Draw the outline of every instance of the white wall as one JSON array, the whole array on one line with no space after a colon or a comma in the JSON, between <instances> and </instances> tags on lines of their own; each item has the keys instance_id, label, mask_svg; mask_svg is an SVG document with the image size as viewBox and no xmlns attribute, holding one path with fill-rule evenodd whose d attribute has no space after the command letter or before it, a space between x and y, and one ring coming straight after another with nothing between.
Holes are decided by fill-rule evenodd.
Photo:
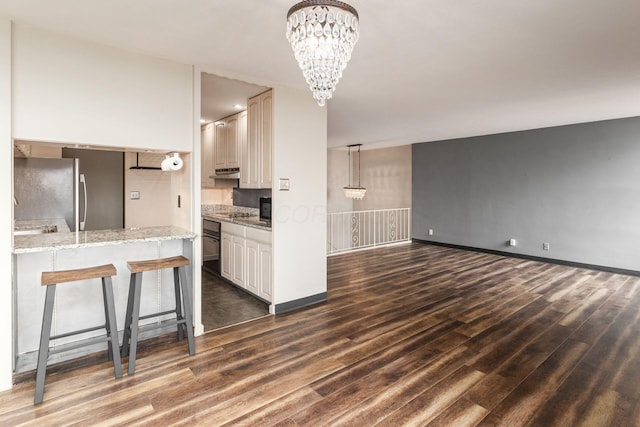
<instances>
[{"instance_id":1,"label":"white wall","mask_svg":"<svg viewBox=\"0 0 640 427\"><path fill-rule=\"evenodd\" d=\"M13 155L11 135L11 22L0 17L0 147L5 150L0 157L0 200L5 207L0 212L0 268L0 318L0 390L5 390L11 388L12 380L12 293L11 285L12 281L12 257L11 253L12 239L12 211L13 207L12 194Z\"/></svg>"},{"instance_id":2,"label":"white wall","mask_svg":"<svg viewBox=\"0 0 640 427\"><path fill-rule=\"evenodd\" d=\"M365 197L361 200L354 200L353 205L355 211L383 209L410 208L412 197L412 152L411 145L361 151L361 185L367 189ZM357 154L354 160L354 177L357 184Z\"/></svg>"},{"instance_id":3,"label":"white wall","mask_svg":"<svg viewBox=\"0 0 640 427\"><path fill-rule=\"evenodd\" d=\"M124 211L125 227L157 226L172 225L172 215L171 204L172 194L172 173L159 170L131 170L130 167L136 165L136 153L128 152L125 154L124 205ZM139 153L138 162L139 166L159 166L165 156L164 154L150 153ZM140 191L140 200L131 200L130 195L131 191Z\"/></svg>"},{"instance_id":4,"label":"white wall","mask_svg":"<svg viewBox=\"0 0 640 427\"><path fill-rule=\"evenodd\" d=\"M327 135L327 110L318 106L309 92L278 87L274 89L274 145L273 174L274 184L272 197L273 239L274 302L277 304L327 292L326 255L326 237ZM278 191L278 178L290 178L290 191Z\"/></svg>"},{"instance_id":5,"label":"white wall","mask_svg":"<svg viewBox=\"0 0 640 427\"><path fill-rule=\"evenodd\" d=\"M344 196L343 188L349 184L348 161L348 153L346 149L328 149L328 209L329 213L382 209L411 208L412 186L412 178L411 145L395 147L369 150L362 150L360 154L361 160L360 182L367 190L365 197L361 200L355 200L349 199ZM358 182L358 155L352 151L352 185L356 186Z\"/></svg>"},{"instance_id":6,"label":"white wall","mask_svg":"<svg viewBox=\"0 0 640 427\"><path fill-rule=\"evenodd\" d=\"M132 53L22 25L15 24L13 34L13 137L17 139L85 144L114 147L129 147L184 151L191 152L193 143L192 112L192 74L190 66Z\"/></svg>"},{"instance_id":7,"label":"white wall","mask_svg":"<svg viewBox=\"0 0 640 427\"><path fill-rule=\"evenodd\" d=\"M329 149L327 161L327 204L329 213L348 212L353 211L353 200L344 196L343 188L349 184L349 168L348 153L346 149Z\"/></svg>"}]
</instances>

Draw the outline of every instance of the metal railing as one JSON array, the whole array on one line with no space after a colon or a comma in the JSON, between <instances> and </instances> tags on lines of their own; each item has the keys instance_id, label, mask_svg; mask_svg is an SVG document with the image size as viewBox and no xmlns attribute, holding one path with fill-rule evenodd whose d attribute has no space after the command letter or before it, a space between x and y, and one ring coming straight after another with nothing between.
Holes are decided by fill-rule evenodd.
<instances>
[{"instance_id":1,"label":"metal railing","mask_svg":"<svg viewBox=\"0 0 640 427\"><path fill-rule=\"evenodd\" d=\"M327 253L331 254L350 251L364 248L409 241L411 240L411 208L406 208L394 209L376 210L330 213L327 217L328 238L327 245Z\"/></svg>"}]
</instances>

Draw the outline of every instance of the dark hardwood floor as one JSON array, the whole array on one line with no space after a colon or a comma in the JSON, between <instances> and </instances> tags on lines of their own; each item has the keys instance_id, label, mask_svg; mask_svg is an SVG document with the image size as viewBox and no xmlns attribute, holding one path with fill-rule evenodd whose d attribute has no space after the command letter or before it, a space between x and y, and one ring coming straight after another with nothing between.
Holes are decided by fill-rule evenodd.
<instances>
[{"instance_id":1,"label":"dark hardwood floor","mask_svg":"<svg viewBox=\"0 0 640 427\"><path fill-rule=\"evenodd\" d=\"M136 374L115 380L108 361L69 370L55 370L47 378L43 405L32 406L34 383L29 381L16 385L12 391L0 393L0 425L101 425L394 426L398 425L487 426L640 426L640 278L433 246L412 244L331 257L328 261L329 302L287 314L267 317L210 333L196 339L197 355L188 357L186 343L162 340L139 351Z\"/></svg>"},{"instance_id":2,"label":"dark hardwood floor","mask_svg":"<svg viewBox=\"0 0 640 427\"><path fill-rule=\"evenodd\" d=\"M232 285L220 278L203 270L202 277L202 321L205 332L214 330L223 327L244 322L253 319L261 317L269 314L268 304L265 303Z\"/></svg>"}]
</instances>

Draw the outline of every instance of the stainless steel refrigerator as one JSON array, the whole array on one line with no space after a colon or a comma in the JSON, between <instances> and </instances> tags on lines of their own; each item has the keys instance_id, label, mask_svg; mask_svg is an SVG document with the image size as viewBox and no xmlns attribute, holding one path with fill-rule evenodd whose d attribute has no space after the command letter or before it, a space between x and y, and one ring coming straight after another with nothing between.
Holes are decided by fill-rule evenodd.
<instances>
[{"instance_id":1,"label":"stainless steel refrigerator","mask_svg":"<svg viewBox=\"0 0 640 427\"><path fill-rule=\"evenodd\" d=\"M14 216L16 220L28 220L64 218L72 231L96 230L124 228L124 207L123 203L124 181L124 162L123 153L92 150L70 150L65 149L62 156L71 158L50 159L42 158L14 158L14 193L17 203L14 207Z\"/></svg>"}]
</instances>

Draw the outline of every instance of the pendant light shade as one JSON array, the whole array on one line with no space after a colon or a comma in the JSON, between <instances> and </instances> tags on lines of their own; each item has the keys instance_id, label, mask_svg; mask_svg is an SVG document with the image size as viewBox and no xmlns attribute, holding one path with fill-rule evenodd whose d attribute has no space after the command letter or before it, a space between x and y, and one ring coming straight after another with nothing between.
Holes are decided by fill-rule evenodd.
<instances>
[{"instance_id":1,"label":"pendant light shade","mask_svg":"<svg viewBox=\"0 0 640 427\"><path fill-rule=\"evenodd\" d=\"M354 47L359 37L359 17L357 11L351 6L341 1L327 0L307 0L296 4L290 9L287 15L287 26L286 35L294 51L295 57L312 92L314 97L320 106L324 106L327 99L331 98L337 84L350 58Z\"/></svg>"},{"instance_id":2,"label":"pendant light shade","mask_svg":"<svg viewBox=\"0 0 640 427\"><path fill-rule=\"evenodd\" d=\"M360 185L360 148L362 144L353 144L348 146L349 166L349 185L344 188L344 193L347 198L355 199L360 200L365 196L366 189ZM351 164L352 166L351 158L351 147L358 147L358 186L351 186Z\"/></svg>"}]
</instances>

